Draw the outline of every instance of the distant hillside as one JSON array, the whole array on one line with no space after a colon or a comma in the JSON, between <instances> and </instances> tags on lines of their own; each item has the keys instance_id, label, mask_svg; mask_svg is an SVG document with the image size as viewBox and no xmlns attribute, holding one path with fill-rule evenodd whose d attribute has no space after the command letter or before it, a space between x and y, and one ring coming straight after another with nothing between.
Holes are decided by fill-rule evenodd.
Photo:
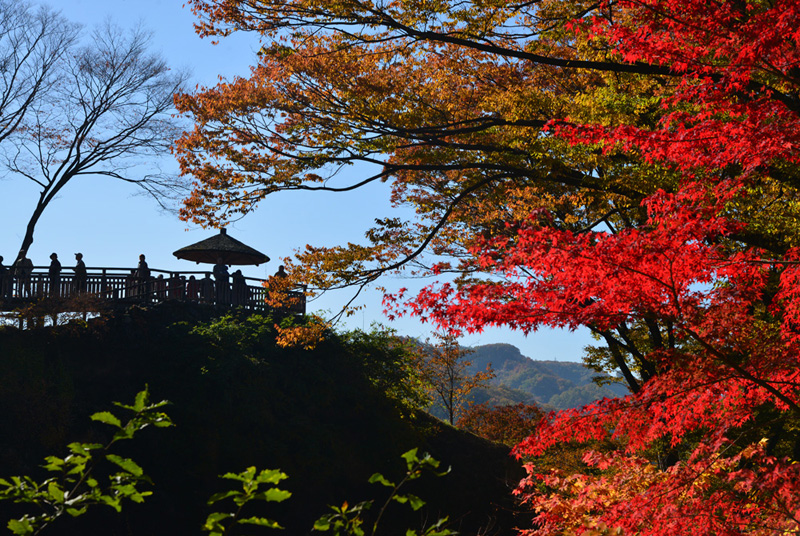
<instances>
[{"instance_id":1,"label":"distant hillside","mask_svg":"<svg viewBox=\"0 0 800 536\"><path fill-rule=\"evenodd\" d=\"M485 370L490 363L497 377L490 382L491 388L475 394L475 402L487 401L492 404L502 404L522 402L533 402L559 409L579 407L605 397L623 396L629 392L623 383L614 383L600 386L592 381L599 374L581 363L552 361L536 361L522 355L518 348L509 344L488 344L472 348L473 352L467 357L472 361L472 370Z\"/></svg>"}]
</instances>

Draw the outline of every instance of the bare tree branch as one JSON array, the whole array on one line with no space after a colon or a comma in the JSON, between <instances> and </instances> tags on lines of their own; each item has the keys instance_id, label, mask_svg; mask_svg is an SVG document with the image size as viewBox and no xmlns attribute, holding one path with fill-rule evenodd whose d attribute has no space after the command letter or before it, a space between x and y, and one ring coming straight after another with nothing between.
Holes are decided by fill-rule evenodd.
<instances>
[{"instance_id":1,"label":"bare tree branch","mask_svg":"<svg viewBox=\"0 0 800 536\"><path fill-rule=\"evenodd\" d=\"M31 180L41 187L39 198L32 214L20 250L25 254L33 241L34 229L42 213L64 187L77 176L96 175L136 184L163 204L165 196L183 195L184 191L177 176L148 172L155 157L167 153L169 146L181 130L172 115L174 93L180 90L187 77L185 73L171 71L164 60L147 52L150 36L139 27L125 33L108 22L94 31L88 43L79 48L74 46L57 62L58 80L48 87L47 98L36 98L26 109L26 117L2 146L7 170Z\"/></svg>"}]
</instances>

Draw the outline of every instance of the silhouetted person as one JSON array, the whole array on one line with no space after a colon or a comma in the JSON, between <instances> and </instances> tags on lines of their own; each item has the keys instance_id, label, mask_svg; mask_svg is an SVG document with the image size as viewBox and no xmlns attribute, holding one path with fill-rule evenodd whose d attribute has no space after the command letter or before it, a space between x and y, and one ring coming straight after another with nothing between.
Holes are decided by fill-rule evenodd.
<instances>
[{"instance_id":1,"label":"silhouetted person","mask_svg":"<svg viewBox=\"0 0 800 536\"><path fill-rule=\"evenodd\" d=\"M215 279L216 295L216 300L218 304L228 303L229 285L229 278L228 267L223 262L223 260L220 256L217 260L217 264L213 268L213 274Z\"/></svg>"},{"instance_id":2,"label":"silhouetted person","mask_svg":"<svg viewBox=\"0 0 800 536\"><path fill-rule=\"evenodd\" d=\"M73 286L76 293L82 293L86 291L87 275L87 270L84 262L82 253L75 253L76 265L73 269L75 273L74 277Z\"/></svg>"},{"instance_id":3,"label":"silhouetted person","mask_svg":"<svg viewBox=\"0 0 800 536\"><path fill-rule=\"evenodd\" d=\"M175 294L175 298L181 300L185 300L187 280L185 276L182 275L175 278L176 283Z\"/></svg>"},{"instance_id":4,"label":"silhouetted person","mask_svg":"<svg viewBox=\"0 0 800 536\"><path fill-rule=\"evenodd\" d=\"M197 301L199 292L199 284L194 275L191 275L188 280L186 286L186 296L188 300L193 301Z\"/></svg>"},{"instance_id":5,"label":"silhouetted person","mask_svg":"<svg viewBox=\"0 0 800 536\"><path fill-rule=\"evenodd\" d=\"M284 265L280 265L277 272L274 275L274 277L279 277L284 278L288 277L288 275L285 271Z\"/></svg>"},{"instance_id":6,"label":"silhouetted person","mask_svg":"<svg viewBox=\"0 0 800 536\"><path fill-rule=\"evenodd\" d=\"M149 282L151 273L146 261L144 253L139 255L139 262L136 271L136 278L138 281L138 294L143 297L149 299L150 288Z\"/></svg>"},{"instance_id":7,"label":"silhouetted person","mask_svg":"<svg viewBox=\"0 0 800 536\"><path fill-rule=\"evenodd\" d=\"M8 290L7 288L10 281L10 274L8 268L2 264L3 260L3 256L0 256L0 300L5 299L8 294Z\"/></svg>"},{"instance_id":8,"label":"silhouetted person","mask_svg":"<svg viewBox=\"0 0 800 536\"><path fill-rule=\"evenodd\" d=\"M232 275L233 305L247 305L247 284L245 278L240 270L236 270Z\"/></svg>"},{"instance_id":9,"label":"silhouetted person","mask_svg":"<svg viewBox=\"0 0 800 536\"><path fill-rule=\"evenodd\" d=\"M51 262L48 271L50 283L49 292L50 297L56 297L60 296L60 292L61 274L62 266L55 252L50 255Z\"/></svg>"},{"instance_id":10,"label":"silhouetted person","mask_svg":"<svg viewBox=\"0 0 800 536\"><path fill-rule=\"evenodd\" d=\"M14 264L14 273L17 280L17 295L20 297L31 297L31 278L33 270L33 264L31 260L25 256L24 252L21 252L17 260Z\"/></svg>"},{"instance_id":11,"label":"silhouetted person","mask_svg":"<svg viewBox=\"0 0 800 536\"><path fill-rule=\"evenodd\" d=\"M209 303L213 302L214 298L215 291L214 287L214 283L209 274L207 272L204 277L200 282L201 300L205 302Z\"/></svg>"}]
</instances>

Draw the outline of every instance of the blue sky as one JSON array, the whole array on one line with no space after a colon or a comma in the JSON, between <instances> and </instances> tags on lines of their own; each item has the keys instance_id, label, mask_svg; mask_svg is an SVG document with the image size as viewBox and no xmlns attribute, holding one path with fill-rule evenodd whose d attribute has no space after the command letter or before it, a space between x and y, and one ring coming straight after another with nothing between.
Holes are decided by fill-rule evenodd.
<instances>
[{"instance_id":1,"label":"blue sky","mask_svg":"<svg viewBox=\"0 0 800 536\"><path fill-rule=\"evenodd\" d=\"M216 233L181 221L172 213L161 211L153 200L137 193L136 187L99 177L83 177L69 184L41 217L29 255L35 265L47 265L49 254L56 251L65 267L74 265L74 252L81 251L88 266L135 267L139 253L146 253L150 268L194 270L197 265L173 258L172 251ZM265 277L275 272L281 259L307 243L318 245L333 245L349 241L358 242L376 217L385 216L390 209L386 186L376 185L354 193L342 194L303 192L280 193L264 201L254 213L229 226L229 234L270 256L273 260L265 266L243 268L245 276ZM161 53L173 68L187 68L191 73L191 85L213 85L220 76L230 79L237 75L245 75L259 45L254 36L236 35L223 39L217 46L196 36L192 27L195 18L181 0L54 0L48 3L70 20L83 24L86 32L107 18L123 28L139 23L153 32L152 51ZM585 345L592 341L588 334L546 330L525 337L520 333L497 329L464 338L461 343L471 345L505 342L518 346L524 355L537 359L578 360ZM0 253L9 265L19 248L26 223L35 203L37 191L34 183L6 175L0 179L0 230ZM379 292L368 292L362 301L367 307L349 320L349 327L368 326L374 320L395 327L401 334L424 338L429 335L430 327L411 319L402 319L391 324L382 316ZM310 309L337 310L350 296L340 292L327 295L310 305ZM396 279L383 282L389 289L410 286L409 281ZM159 164L166 170L178 170L169 154Z\"/></svg>"}]
</instances>

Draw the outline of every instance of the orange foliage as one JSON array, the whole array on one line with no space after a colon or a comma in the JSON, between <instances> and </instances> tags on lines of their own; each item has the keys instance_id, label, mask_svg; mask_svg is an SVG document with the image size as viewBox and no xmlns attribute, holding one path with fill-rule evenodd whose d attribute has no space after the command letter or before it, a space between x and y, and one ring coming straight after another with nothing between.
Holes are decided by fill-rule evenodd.
<instances>
[{"instance_id":1,"label":"orange foliage","mask_svg":"<svg viewBox=\"0 0 800 536\"><path fill-rule=\"evenodd\" d=\"M458 418L457 426L489 440L504 443L510 446L516 445L533 433L539 423L545 415L538 406L534 405L521 403L514 405L507 405L490 407L485 403L470 405L466 411Z\"/></svg>"},{"instance_id":2,"label":"orange foliage","mask_svg":"<svg viewBox=\"0 0 800 536\"><path fill-rule=\"evenodd\" d=\"M275 325L277 333L276 342L278 346L285 348L300 348L306 350L314 350L318 344L325 339L330 329L330 324L319 317L312 315L308 315L304 324L284 326Z\"/></svg>"},{"instance_id":3,"label":"orange foliage","mask_svg":"<svg viewBox=\"0 0 800 536\"><path fill-rule=\"evenodd\" d=\"M470 393L476 388L484 384L495 376L490 367L485 371L481 371L471 374L466 370L472 363L464 357L471 352L459 346L454 336L437 333L433 335L440 341L433 346L421 349L417 359L417 365L422 379L428 390L433 401L438 404L445 410L451 426L461 413Z\"/></svg>"}]
</instances>

